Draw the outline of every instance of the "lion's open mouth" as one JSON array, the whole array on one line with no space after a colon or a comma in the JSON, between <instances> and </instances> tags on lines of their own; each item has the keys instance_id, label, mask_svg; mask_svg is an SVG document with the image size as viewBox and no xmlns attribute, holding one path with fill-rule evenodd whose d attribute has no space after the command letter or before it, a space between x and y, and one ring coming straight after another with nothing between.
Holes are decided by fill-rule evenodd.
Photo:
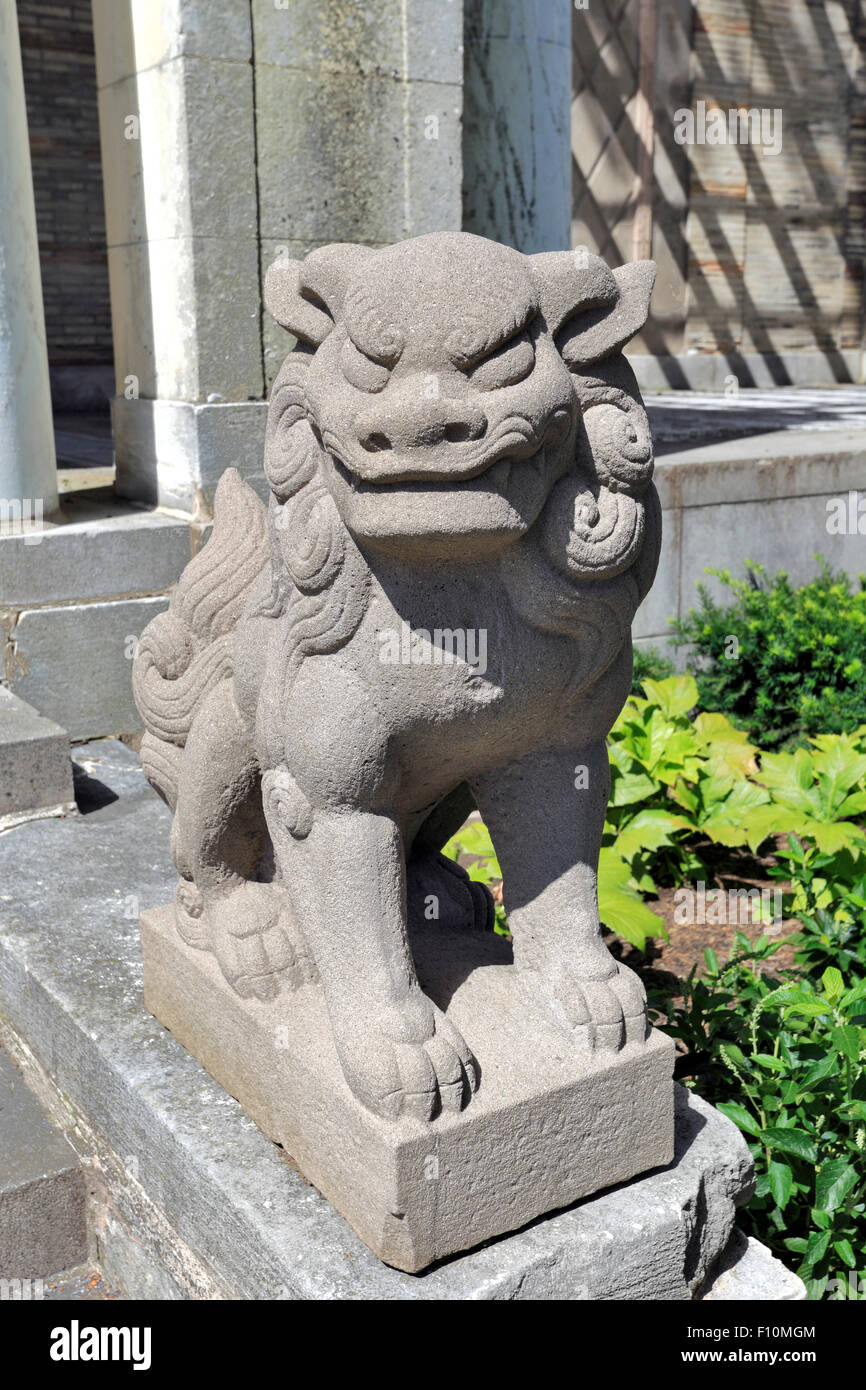
<instances>
[{"instance_id":1,"label":"lion's open mouth","mask_svg":"<svg viewBox=\"0 0 866 1390\"><path fill-rule=\"evenodd\" d=\"M570 430L571 418L566 409L558 409L539 427L523 416L513 415L502 421L494 432L474 447L452 441L398 452L385 444L380 448L365 448L362 456L355 448L347 449L334 431L327 428L320 432L311 420L313 431L324 451L330 456L340 477L356 493L397 489L417 492L454 490L484 478L484 489L501 493L508 487L514 467L539 471L544 468L549 446L558 446Z\"/></svg>"},{"instance_id":2,"label":"lion's open mouth","mask_svg":"<svg viewBox=\"0 0 866 1390\"><path fill-rule=\"evenodd\" d=\"M444 472L440 470L414 470L410 473L369 474L361 476L348 467L338 455L331 452L330 457L337 472L355 494L379 494L389 491L400 491L422 493L433 491L449 492L483 480L483 489L503 493L507 490L513 468L517 466L540 471L544 462L544 449L539 447L529 458L517 458L512 455L506 455L468 470L459 472Z\"/></svg>"}]
</instances>

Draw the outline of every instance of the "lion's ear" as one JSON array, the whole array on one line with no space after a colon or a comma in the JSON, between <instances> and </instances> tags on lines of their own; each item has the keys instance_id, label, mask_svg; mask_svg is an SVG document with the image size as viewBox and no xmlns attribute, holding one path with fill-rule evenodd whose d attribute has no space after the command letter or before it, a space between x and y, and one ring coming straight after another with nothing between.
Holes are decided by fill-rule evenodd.
<instances>
[{"instance_id":1,"label":"lion's ear","mask_svg":"<svg viewBox=\"0 0 866 1390\"><path fill-rule=\"evenodd\" d=\"M541 307L550 332L555 335L569 319L588 310L615 303L618 296L617 285L612 272L601 259L581 248L570 251L543 253L528 257L533 280L536 286Z\"/></svg>"},{"instance_id":2,"label":"lion's ear","mask_svg":"<svg viewBox=\"0 0 866 1390\"><path fill-rule=\"evenodd\" d=\"M348 243L335 243L312 252L302 261L280 259L268 268L265 279L264 294L266 307L280 325L311 346L317 347L327 338L341 309L348 284L357 272L363 260L373 253L371 248Z\"/></svg>"},{"instance_id":3,"label":"lion's ear","mask_svg":"<svg viewBox=\"0 0 866 1390\"><path fill-rule=\"evenodd\" d=\"M557 339L557 345L566 364L574 370L602 360L620 350L646 324L657 268L653 261L646 260L626 264L612 272L619 292L615 303L597 307L568 321Z\"/></svg>"},{"instance_id":4,"label":"lion's ear","mask_svg":"<svg viewBox=\"0 0 866 1390\"><path fill-rule=\"evenodd\" d=\"M325 339L335 324L324 303L304 292L301 285L302 262L281 260L268 267L265 278L264 293L265 305L270 313L279 324L304 342L317 348Z\"/></svg>"},{"instance_id":5,"label":"lion's ear","mask_svg":"<svg viewBox=\"0 0 866 1390\"><path fill-rule=\"evenodd\" d=\"M571 252L545 253L528 258L544 315L566 364L575 369L603 359L621 348L646 322L656 271L653 261L634 262L613 271L598 257L580 247Z\"/></svg>"}]
</instances>

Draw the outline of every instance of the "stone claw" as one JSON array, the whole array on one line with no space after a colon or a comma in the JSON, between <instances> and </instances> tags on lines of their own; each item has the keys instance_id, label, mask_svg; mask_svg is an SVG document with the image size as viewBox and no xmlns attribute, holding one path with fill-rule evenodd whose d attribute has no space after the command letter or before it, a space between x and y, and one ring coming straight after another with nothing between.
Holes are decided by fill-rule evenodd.
<instances>
[{"instance_id":1,"label":"stone claw","mask_svg":"<svg viewBox=\"0 0 866 1390\"><path fill-rule=\"evenodd\" d=\"M346 1080L357 1099L369 1109L389 1119L409 1116L427 1123L443 1111L459 1112L478 1086L477 1064L462 1037L441 1011L425 999L426 1008L409 1010L410 1021L404 1012L398 1019L385 1017L369 1022L363 1030L363 1041L355 1034L353 1043L342 1043L336 1026L335 1035Z\"/></svg>"},{"instance_id":2,"label":"stone claw","mask_svg":"<svg viewBox=\"0 0 866 1390\"><path fill-rule=\"evenodd\" d=\"M644 1042L648 1034L646 996L641 980L627 967L612 960L613 972L605 978L585 978L574 970L561 964L555 969L531 974L533 993L541 998L550 1019L560 1028L570 1032L580 1052L617 1052L630 1043Z\"/></svg>"}]
</instances>

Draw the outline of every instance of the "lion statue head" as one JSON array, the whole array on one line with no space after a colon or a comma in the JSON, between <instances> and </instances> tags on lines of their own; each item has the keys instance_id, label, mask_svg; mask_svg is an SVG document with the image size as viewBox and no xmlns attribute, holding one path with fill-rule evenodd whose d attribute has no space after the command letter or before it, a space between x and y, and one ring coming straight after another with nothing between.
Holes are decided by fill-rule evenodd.
<instances>
[{"instance_id":1,"label":"lion statue head","mask_svg":"<svg viewBox=\"0 0 866 1390\"><path fill-rule=\"evenodd\" d=\"M281 260L268 269L265 292L269 312L299 340L273 383L264 465L274 498L275 570L292 579L282 590L306 628L330 633L353 626L344 611L352 585L333 583L348 564L360 574L378 551L407 563L446 561L464 555L504 559L506 572L517 542L531 532L551 565L573 583L607 581L636 565L644 546L647 492L652 472L652 441L637 385L620 349L645 323L656 266L640 261L613 271L584 249L528 256L470 233L429 234L378 250L340 243L315 250L302 261Z\"/></svg>"}]
</instances>

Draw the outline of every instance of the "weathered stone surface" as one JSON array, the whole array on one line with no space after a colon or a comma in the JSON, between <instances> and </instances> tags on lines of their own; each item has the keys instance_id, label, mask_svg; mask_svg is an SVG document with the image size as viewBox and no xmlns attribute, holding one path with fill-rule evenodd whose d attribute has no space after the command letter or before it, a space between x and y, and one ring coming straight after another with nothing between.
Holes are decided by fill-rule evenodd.
<instances>
[{"instance_id":1,"label":"weathered stone surface","mask_svg":"<svg viewBox=\"0 0 866 1390\"><path fill-rule=\"evenodd\" d=\"M213 395L239 403L262 394L255 136L250 6L229 0L218 16L199 0L177 0L155 8L136 5L110 18L102 5L95 14L96 57L117 394L203 402Z\"/></svg>"},{"instance_id":2,"label":"weathered stone surface","mask_svg":"<svg viewBox=\"0 0 866 1390\"><path fill-rule=\"evenodd\" d=\"M58 811L74 809L74 801L68 732L55 723L44 717L4 686L0 686L0 825L10 817L37 811Z\"/></svg>"},{"instance_id":3,"label":"weathered stone surface","mask_svg":"<svg viewBox=\"0 0 866 1390\"><path fill-rule=\"evenodd\" d=\"M37 544L26 544L26 535L0 535L0 603L15 608L48 603L65 603L72 599L113 598L164 590L174 583L192 554L189 524L176 518L130 510L126 513L44 529Z\"/></svg>"},{"instance_id":4,"label":"weathered stone surface","mask_svg":"<svg viewBox=\"0 0 866 1390\"><path fill-rule=\"evenodd\" d=\"M572 63L569 0L506 0L464 0L465 45L463 226L469 231L498 239L527 252L559 250L569 244L572 194L572 160L569 145Z\"/></svg>"},{"instance_id":5,"label":"weathered stone surface","mask_svg":"<svg viewBox=\"0 0 866 1390\"><path fill-rule=\"evenodd\" d=\"M170 813L148 789L131 750L108 740L75 751L92 782L91 811L74 819L32 822L0 837L0 1030L57 1123L75 1127L75 1146L86 1162L88 1186L96 1195L97 1256L108 1277L139 1297L347 1300L687 1299L694 1296L729 1241L737 1206L751 1191L752 1167L743 1138L729 1121L678 1087L675 1163L414 1277L385 1266L201 1067L147 1012L142 1001L137 911L164 901L175 876L167 852Z\"/></svg>"},{"instance_id":6,"label":"weathered stone surface","mask_svg":"<svg viewBox=\"0 0 866 1390\"><path fill-rule=\"evenodd\" d=\"M307 1178L339 1209L366 1243L387 1263L412 1272L504 1232L520 1228L540 1214L669 1162L673 1156L673 1043L656 1032L649 1043L583 1060L562 1045L562 1036L524 1008L509 946L497 936L450 931L433 923L413 936L412 947L422 989L458 1029L472 1033L474 1055L483 1081L468 1118L450 1113L433 1126L419 1119L404 1125L381 1119L357 1103L343 1078L320 990L308 985L285 1006L279 1001L243 1000L230 988L211 955L191 950L178 936L172 907L146 912L141 916L145 1003L261 1126L292 1155Z\"/></svg>"},{"instance_id":7,"label":"weathered stone surface","mask_svg":"<svg viewBox=\"0 0 866 1390\"><path fill-rule=\"evenodd\" d=\"M73 1267L87 1257L84 1180L76 1155L64 1137L47 1119L16 1066L0 1050L0 1248L0 1280L34 1279Z\"/></svg>"},{"instance_id":8,"label":"weathered stone surface","mask_svg":"<svg viewBox=\"0 0 866 1390\"><path fill-rule=\"evenodd\" d=\"M154 597L101 603L78 603L25 610L14 628L15 658L13 690L47 717L62 723L72 738L88 737L95 733L135 733L142 727L132 694L131 671L136 642L145 625L168 605L167 598Z\"/></svg>"},{"instance_id":9,"label":"weathered stone surface","mask_svg":"<svg viewBox=\"0 0 866 1390\"><path fill-rule=\"evenodd\" d=\"M266 402L217 402L201 404L170 400L125 399L117 396L112 402L112 424L117 452L117 488L120 494L148 504L190 512L212 507L219 476L230 467L237 468L247 482L266 497L267 486L262 467L267 411Z\"/></svg>"},{"instance_id":10,"label":"weathered stone surface","mask_svg":"<svg viewBox=\"0 0 866 1390\"><path fill-rule=\"evenodd\" d=\"M169 63L180 57L199 58L246 64L251 57L251 26L249 0L224 0L218 9L203 6L198 0L174 0L170 7L154 8L147 6L136 7L134 15L128 11L118 12L113 0L93 0L94 36L97 53L99 86L110 85L141 70Z\"/></svg>"},{"instance_id":11,"label":"weathered stone surface","mask_svg":"<svg viewBox=\"0 0 866 1390\"><path fill-rule=\"evenodd\" d=\"M645 321L655 270L648 261L614 271L582 251L531 256L466 233L440 233L381 249L339 244L270 265L265 292L273 317L299 340L273 385L265 450L270 512L232 470L216 489L214 533L140 643L133 681L146 729L142 766L175 813L173 848L180 875L172 916L185 947L210 954L239 998L272 1004L266 1027L287 1023L290 1085L277 1057L251 1039L247 1013L213 1001L214 976L181 970L164 923L147 922L146 993L155 1011L228 1086L387 1260L413 1270L667 1158L671 1145L670 1050L648 1035L643 985L602 943L595 879L610 778L605 739L627 694L631 675L630 620L651 584L661 543L648 423L621 348ZM498 974L453 964L448 932L493 927L491 896L439 851L477 804L499 853L516 956ZM472 1175L492 1148L503 1154L503 1188L478 1191ZM434 1143L455 1180L439 1198L421 1171ZM425 925L439 964L424 980L412 930ZM491 1028L515 1039L504 1054ZM520 1154L531 1132L531 1162Z\"/></svg>"},{"instance_id":12,"label":"weathered stone surface","mask_svg":"<svg viewBox=\"0 0 866 1390\"><path fill-rule=\"evenodd\" d=\"M705 1301L804 1301L808 1295L802 1280L771 1254L770 1250L754 1238L735 1228L728 1246L715 1267L701 1296Z\"/></svg>"},{"instance_id":13,"label":"weathered stone surface","mask_svg":"<svg viewBox=\"0 0 866 1390\"><path fill-rule=\"evenodd\" d=\"M112 306L118 307L114 325L114 348L118 392L137 391L142 403L149 396L205 403L210 396L241 404L262 394L260 330L258 320L258 247L254 238L204 236L108 246L108 263ZM190 338L193 323L202 338Z\"/></svg>"}]
</instances>

